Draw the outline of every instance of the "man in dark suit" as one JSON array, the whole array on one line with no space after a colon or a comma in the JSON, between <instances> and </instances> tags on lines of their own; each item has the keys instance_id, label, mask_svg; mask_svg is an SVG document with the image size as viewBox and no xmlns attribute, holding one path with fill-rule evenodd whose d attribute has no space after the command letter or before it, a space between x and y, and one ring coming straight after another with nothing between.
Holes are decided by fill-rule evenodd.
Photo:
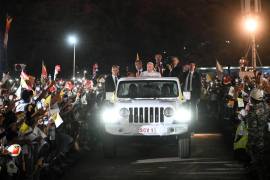
<instances>
[{"instance_id":1,"label":"man in dark suit","mask_svg":"<svg viewBox=\"0 0 270 180\"><path fill-rule=\"evenodd\" d=\"M165 68L163 62L164 64L162 54L158 53L156 54L155 55L155 71L159 72L162 76L163 74L163 72Z\"/></svg>"},{"instance_id":2,"label":"man in dark suit","mask_svg":"<svg viewBox=\"0 0 270 180\"><path fill-rule=\"evenodd\" d=\"M196 70L196 64L193 62L191 62L189 66L189 71L186 72L183 85L184 88L183 89L184 92L190 92L190 98L191 108L193 116L193 120L191 124L191 129L193 129L194 131L195 126L195 122L198 121L198 105L201 92L201 79L200 75Z\"/></svg>"},{"instance_id":3,"label":"man in dark suit","mask_svg":"<svg viewBox=\"0 0 270 180\"><path fill-rule=\"evenodd\" d=\"M118 78L119 74L119 66L115 65L113 65L112 68L112 73L106 77L105 84L105 91L108 92L114 92L116 89L117 84L119 77Z\"/></svg>"},{"instance_id":4,"label":"man in dark suit","mask_svg":"<svg viewBox=\"0 0 270 180\"><path fill-rule=\"evenodd\" d=\"M188 72L186 72L183 85L184 89L182 89L186 92L190 92L191 94L191 102L195 102L200 98L201 88L201 80L200 75L196 70L196 64L193 62L190 63L190 68Z\"/></svg>"},{"instance_id":5,"label":"man in dark suit","mask_svg":"<svg viewBox=\"0 0 270 180\"><path fill-rule=\"evenodd\" d=\"M172 57L171 58L172 69L170 75L172 77L178 77L180 81L180 83L184 83L182 82L183 78L183 68L182 68L180 60L178 59L179 58L174 56Z\"/></svg>"},{"instance_id":6,"label":"man in dark suit","mask_svg":"<svg viewBox=\"0 0 270 180\"><path fill-rule=\"evenodd\" d=\"M141 60L136 60L135 63L135 73L136 77L140 77L142 72L145 71L143 69L143 65Z\"/></svg>"}]
</instances>

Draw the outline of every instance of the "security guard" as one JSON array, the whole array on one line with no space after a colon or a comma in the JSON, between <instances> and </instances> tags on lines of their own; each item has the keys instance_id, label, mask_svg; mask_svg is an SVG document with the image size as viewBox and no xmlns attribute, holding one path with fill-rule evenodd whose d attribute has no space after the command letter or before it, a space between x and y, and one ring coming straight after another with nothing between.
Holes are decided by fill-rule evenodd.
<instances>
[{"instance_id":1,"label":"security guard","mask_svg":"<svg viewBox=\"0 0 270 180\"><path fill-rule=\"evenodd\" d=\"M265 128L267 124L267 120L269 116L270 109L268 105L263 100L263 91L255 88L251 91L250 96L250 104L249 111L246 117L246 119L248 123L248 136L247 149L249 154L251 158L250 169L252 173L256 173L257 179L264 180L268 177L265 176L266 171L265 167L264 154L265 145L264 138Z\"/></svg>"}]
</instances>

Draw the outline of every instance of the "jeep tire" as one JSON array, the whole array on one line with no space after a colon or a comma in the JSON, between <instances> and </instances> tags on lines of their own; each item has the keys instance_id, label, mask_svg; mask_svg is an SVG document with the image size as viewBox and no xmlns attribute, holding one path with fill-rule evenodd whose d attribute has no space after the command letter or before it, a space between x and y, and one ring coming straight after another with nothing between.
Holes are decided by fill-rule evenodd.
<instances>
[{"instance_id":1,"label":"jeep tire","mask_svg":"<svg viewBox=\"0 0 270 180\"><path fill-rule=\"evenodd\" d=\"M189 133L186 134L181 136L178 136L178 157L181 158L189 158L191 154L191 138Z\"/></svg>"}]
</instances>

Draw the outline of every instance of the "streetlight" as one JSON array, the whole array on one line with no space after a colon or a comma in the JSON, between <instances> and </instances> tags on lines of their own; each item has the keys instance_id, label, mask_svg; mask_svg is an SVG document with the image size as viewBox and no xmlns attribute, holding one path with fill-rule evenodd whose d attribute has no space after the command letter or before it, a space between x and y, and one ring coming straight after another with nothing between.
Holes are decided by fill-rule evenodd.
<instances>
[{"instance_id":1,"label":"streetlight","mask_svg":"<svg viewBox=\"0 0 270 180\"><path fill-rule=\"evenodd\" d=\"M246 30L250 33L255 33L257 29L257 24L258 26L257 21L257 20L251 17L250 17L246 19L245 22L245 26Z\"/></svg>"},{"instance_id":2,"label":"streetlight","mask_svg":"<svg viewBox=\"0 0 270 180\"><path fill-rule=\"evenodd\" d=\"M255 38L256 32L258 28L258 20L255 18L251 16L247 16L249 17L246 17L244 24L246 31L250 34L251 38L252 54L252 65L255 71L256 67L256 43Z\"/></svg>"},{"instance_id":3,"label":"streetlight","mask_svg":"<svg viewBox=\"0 0 270 180\"><path fill-rule=\"evenodd\" d=\"M69 38L67 39L69 44L73 45L74 51L73 67L73 78L75 78L75 68L76 62L75 53L76 45L78 41L77 37L75 35L71 35L67 37Z\"/></svg>"}]
</instances>

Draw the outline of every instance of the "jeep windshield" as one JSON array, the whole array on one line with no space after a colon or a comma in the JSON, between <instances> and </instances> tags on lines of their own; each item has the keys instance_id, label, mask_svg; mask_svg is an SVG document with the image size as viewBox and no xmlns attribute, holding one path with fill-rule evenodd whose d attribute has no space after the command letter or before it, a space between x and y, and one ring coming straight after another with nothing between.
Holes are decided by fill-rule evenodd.
<instances>
[{"instance_id":1,"label":"jeep windshield","mask_svg":"<svg viewBox=\"0 0 270 180\"><path fill-rule=\"evenodd\" d=\"M139 80L137 81L123 81L119 82L118 86L117 95L118 98L174 98L179 96L179 93L177 81L172 81L153 80L149 81L149 80L145 81Z\"/></svg>"}]
</instances>

